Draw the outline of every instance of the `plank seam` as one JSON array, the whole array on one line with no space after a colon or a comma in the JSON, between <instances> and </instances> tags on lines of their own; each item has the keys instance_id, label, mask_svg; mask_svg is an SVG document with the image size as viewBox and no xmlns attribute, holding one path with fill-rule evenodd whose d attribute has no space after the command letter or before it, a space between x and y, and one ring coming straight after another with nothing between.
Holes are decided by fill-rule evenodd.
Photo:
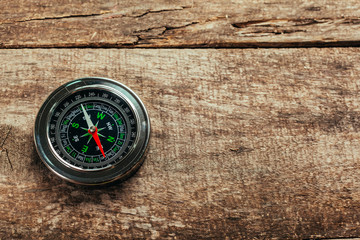
<instances>
[{"instance_id":1,"label":"plank seam","mask_svg":"<svg viewBox=\"0 0 360 240\"><path fill-rule=\"evenodd\" d=\"M343 48L360 47L360 41L345 41L323 42L315 42L311 41L307 42L288 42L284 43L280 42L261 42L253 43L255 42L233 43L226 42L216 43L184 44L175 45L157 46L158 45L150 46L135 44L143 39L140 37L135 35L138 39L133 43L83 43L85 44L77 43L49 44L32 44L10 45L5 45L0 42L0 49L41 49L56 48L63 49L70 48L68 49L79 48L102 49L113 48L124 49L128 48L139 49L208 49L212 48L221 49L254 49L265 48L270 49L293 48Z\"/></svg>"}]
</instances>

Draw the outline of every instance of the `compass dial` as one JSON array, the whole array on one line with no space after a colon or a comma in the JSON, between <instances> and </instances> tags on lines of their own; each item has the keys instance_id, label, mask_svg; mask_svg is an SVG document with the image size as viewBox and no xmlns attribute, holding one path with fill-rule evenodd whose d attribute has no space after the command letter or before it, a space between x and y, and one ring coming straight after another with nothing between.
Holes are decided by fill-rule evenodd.
<instances>
[{"instance_id":1,"label":"compass dial","mask_svg":"<svg viewBox=\"0 0 360 240\"><path fill-rule=\"evenodd\" d=\"M47 99L40 110L36 121L34 134L36 147L42 160L53 172L69 181L82 184L102 184L127 177L139 167L149 139L150 125L146 110L139 98L127 87L112 80L100 78L87 78L73 81L60 87Z\"/></svg>"}]
</instances>

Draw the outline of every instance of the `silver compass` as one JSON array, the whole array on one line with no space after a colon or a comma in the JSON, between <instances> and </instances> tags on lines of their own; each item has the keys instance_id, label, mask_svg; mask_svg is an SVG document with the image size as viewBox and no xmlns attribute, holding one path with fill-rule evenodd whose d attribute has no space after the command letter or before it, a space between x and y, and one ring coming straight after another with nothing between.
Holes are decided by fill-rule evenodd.
<instances>
[{"instance_id":1,"label":"silver compass","mask_svg":"<svg viewBox=\"0 0 360 240\"><path fill-rule=\"evenodd\" d=\"M138 96L126 86L116 81L110 79L94 77L88 77L75 80L61 86L52 93L43 104L36 118L34 132L35 145L40 158L51 171L62 178L75 183L86 185L96 185L108 183L117 180L124 180L137 170L141 165L149 142L150 132L150 122L148 114L144 105Z\"/></svg>"}]
</instances>

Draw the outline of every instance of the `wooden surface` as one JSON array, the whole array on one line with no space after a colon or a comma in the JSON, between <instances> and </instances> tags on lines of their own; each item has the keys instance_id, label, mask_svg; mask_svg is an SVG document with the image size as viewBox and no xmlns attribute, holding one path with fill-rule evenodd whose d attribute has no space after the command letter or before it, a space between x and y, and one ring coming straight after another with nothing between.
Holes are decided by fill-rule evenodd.
<instances>
[{"instance_id":1,"label":"wooden surface","mask_svg":"<svg viewBox=\"0 0 360 240\"><path fill-rule=\"evenodd\" d=\"M242 1L214 0L207 1L199 0L170 1L166 0L148 1L137 0L131 1L121 1L117 0L103 1L99 0L87 1L77 0L43 1L6 0L0 14L0 48L47 47L273 47L316 46L359 46L360 32L360 2L356 0L337 1L329 0L301 0L246 0Z\"/></svg>"},{"instance_id":2,"label":"wooden surface","mask_svg":"<svg viewBox=\"0 0 360 240\"><path fill-rule=\"evenodd\" d=\"M0 8L0 239L256 239L353 238L360 237L360 40L360 2L356 0L341 1L319 0L274 0L214 1L186 0L126 1L76 0L42 1L5 0ZM61 84L84 76L97 76L113 78L129 86L141 97L149 111L152 127L150 146L145 163L134 176L124 183L107 187L87 188L67 183L52 174L39 159L34 147L32 133L36 113L47 96Z\"/></svg>"},{"instance_id":3,"label":"wooden surface","mask_svg":"<svg viewBox=\"0 0 360 240\"><path fill-rule=\"evenodd\" d=\"M360 52L358 48L332 49L185 50L140 50L113 49L103 50L74 49L0 50L1 91L0 140L2 151L0 158L0 233L3 238L46 239L71 239L166 238L190 239L209 238L280 238L344 237L359 236L360 206L360 122L360 100L359 96ZM135 176L123 184L104 188L90 189L65 183L47 170L36 155L32 140L32 128L36 112L47 95L62 83L86 75L112 77L131 87L143 99L151 116L152 134L149 152L143 166Z\"/></svg>"}]
</instances>

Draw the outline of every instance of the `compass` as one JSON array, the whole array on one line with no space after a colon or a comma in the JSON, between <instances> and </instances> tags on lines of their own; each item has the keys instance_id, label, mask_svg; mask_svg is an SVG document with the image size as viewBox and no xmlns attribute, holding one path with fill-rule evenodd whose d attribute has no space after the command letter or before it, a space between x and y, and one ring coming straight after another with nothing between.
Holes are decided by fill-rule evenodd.
<instances>
[{"instance_id":1,"label":"compass","mask_svg":"<svg viewBox=\"0 0 360 240\"><path fill-rule=\"evenodd\" d=\"M145 106L137 95L125 85L110 79L93 77L74 80L61 86L52 93L43 104L36 118L34 132L35 145L40 158L51 171L62 178L71 182L86 185L96 185L105 184L117 180L124 180L137 170L141 165L150 138L150 121Z\"/></svg>"}]
</instances>

